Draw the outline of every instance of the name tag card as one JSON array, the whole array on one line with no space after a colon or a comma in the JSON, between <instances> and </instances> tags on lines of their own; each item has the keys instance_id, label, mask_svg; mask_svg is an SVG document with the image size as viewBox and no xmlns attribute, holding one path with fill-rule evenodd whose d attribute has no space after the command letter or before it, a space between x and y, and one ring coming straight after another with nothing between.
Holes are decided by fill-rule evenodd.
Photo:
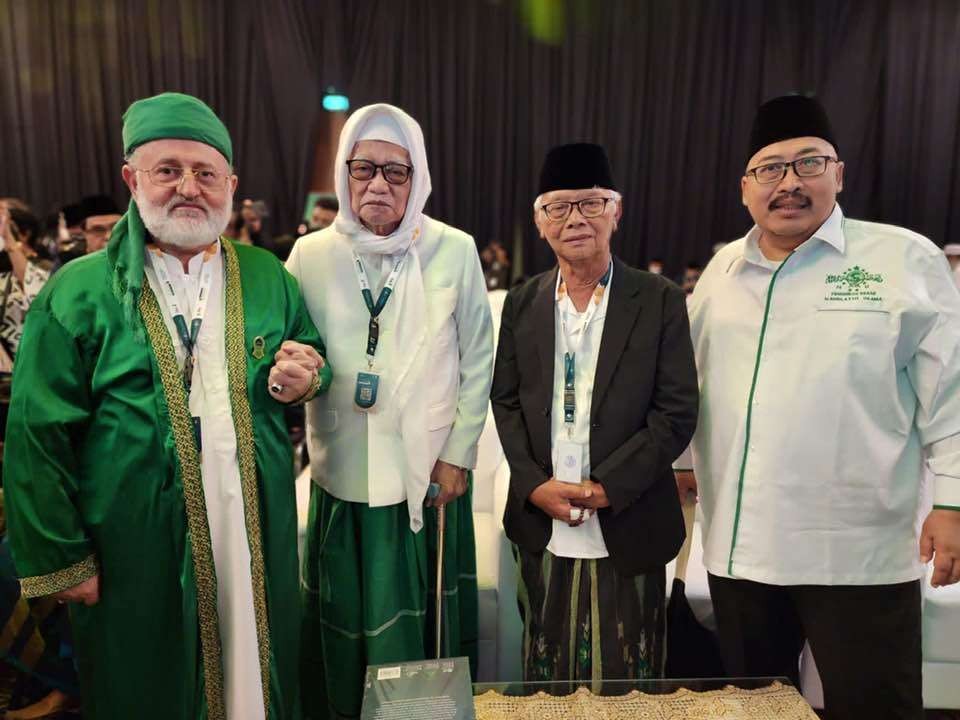
<instances>
[{"instance_id":1,"label":"name tag card","mask_svg":"<svg viewBox=\"0 0 960 720\"><path fill-rule=\"evenodd\" d=\"M354 401L358 408L365 411L371 409L376 403L380 377L377 373L359 371L357 377Z\"/></svg>"},{"instance_id":2,"label":"name tag card","mask_svg":"<svg viewBox=\"0 0 960 720\"><path fill-rule=\"evenodd\" d=\"M558 442L557 464L554 470L556 479L562 482L577 484L582 483L582 466L583 448L581 444L566 440Z\"/></svg>"}]
</instances>

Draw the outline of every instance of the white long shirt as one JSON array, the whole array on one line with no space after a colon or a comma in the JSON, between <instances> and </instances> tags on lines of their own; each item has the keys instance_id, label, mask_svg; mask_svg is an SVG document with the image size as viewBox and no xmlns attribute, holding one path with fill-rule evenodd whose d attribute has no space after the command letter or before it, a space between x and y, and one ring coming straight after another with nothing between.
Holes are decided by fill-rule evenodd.
<instances>
[{"instance_id":1,"label":"white long shirt","mask_svg":"<svg viewBox=\"0 0 960 720\"><path fill-rule=\"evenodd\" d=\"M371 432L372 418L357 409L354 400L357 371L367 369L366 348L369 312L361 296L353 266L352 245L332 227L299 239L291 254L286 267L299 282L310 316L327 345L327 356L335 374L329 391L307 404L312 480L338 499L379 507L407 501L403 459L405 452L399 427L377 433ZM431 457L465 468L476 466L477 443L486 418L493 361L491 320L484 279L473 238L460 231L424 216L423 232L417 240L427 307L425 322L431 347L423 391L427 397L427 424ZM398 301L392 296L380 316L380 330L375 369L381 374L381 398L401 351L395 329L398 324ZM366 254L361 256L375 299L396 256Z\"/></svg>"},{"instance_id":2,"label":"white long shirt","mask_svg":"<svg viewBox=\"0 0 960 720\"><path fill-rule=\"evenodd\" d=\"M578 312L568 294L558 295L555 304L555 333L554 388L551 415L552 464L555 469L558 465L558 444L568 439L582 446L581 477L590 477L590 420L594 379L613 277L611 267L611 277L600 303L587 326L583 327L584 313ZM568 523L554 519L551 538L547 550L557 557L590 559L603 558L609 556L596 512L580 525L571 528ZM564 405L565 371L564 355L567 345L562 341L565 327L573 347L579 342L575 357L575 421L569 434L564 418ZM558 271L557 288L559 289L560 275Z\"/></svg>"},{"instance_id":3,"label":"white long shirt","mask_svg":"<svg viewBox=\"0 0 960 720\"><path fill-rule=\"evenodd\" d=\"M222 249L208 261L214 263L209 299L197 340L197 351L189 401L190 414L201 419L201 472L217 582L217 598L227 716L231 720L258 720L264 718L264 706L253 600L250 553L246 529L240 471L228 383L225 344L225 302ZM164 254L163 262L177 293L180 307L185 308L188 326L197 299L202 261L202 253L189 260L189 274L185 273L178 258ZM185 352L149 262L145 262L146 275L161 307L181 369L185 360Z\"/></svg>"},{"instance_id":4,"label":"white long shirt","mask_svg":"<svg viewBox=\"0 0 960 720\"><path fill-rule=\"evenodd\" d=\"M960 508L960 297L941 251L924 237L899 227L845 219L838 205L822 227L781 264L767 260L758 247L758 227L716 254L698 284L690 306L691 328L701 386L700 420L692 445L704 516L704 561L709 573L773 584L880 584L904 582L921 577L916 524L924 459L934 476L934 505Z\"/></svg>"}]
</instances>

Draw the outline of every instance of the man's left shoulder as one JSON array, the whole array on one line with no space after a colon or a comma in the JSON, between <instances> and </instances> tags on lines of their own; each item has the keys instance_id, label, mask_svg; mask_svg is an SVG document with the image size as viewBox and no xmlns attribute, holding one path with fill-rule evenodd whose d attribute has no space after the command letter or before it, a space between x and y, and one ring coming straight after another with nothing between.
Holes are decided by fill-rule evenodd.
<instances>
[{"instance_id":1,"label":"man's left shoulder","mask_svg":"<svg viewBox=\"0 0 960 720\"><path fill-rule=\"evenodd\" d=\"M223 241L229 243L236 254L241 274L267 271L276 272L283 268L281 261L271 252L263 248L233 242L229 240Z\"/></svg>"},{"instance_id":2,"label":"man's left shoulder","mask_svg":"<svg viewBox=\"0 0 960 720\"><path fill-rule=\"evenodd\" d=\"M616 285L618 276L622 276L622 281L630 288L644 296L664 296L678 293L682 295L683 291L669 278L630 266L616 258L614 268L613 281Z\"/></svg>"},{"instance_id":3,"label":"man's left shoulder","mask_svg":"<svg viewBox=\"0 0 960 720\"><path fill-rule=\"evenodd\" d=\"M442 245L444 250L451 249L476 251L476 245L473 237L464 231L428 216L423 215L423 232L425 240L438 242Z\"/></svg>"},{"instance_id":4,"label":"man's left shoulder","mask_svg":"<svg viewBox=\"0 0 960 720\"><path fill-rule=\"evenodd\" d=\"M938 258L943 251L927 237L910 229L890 224L849 218L844 219L844 236L854 252L870 247L876 247L886 252L900 254L906 259L915 258Z\"/></svg>"}]
</instances>

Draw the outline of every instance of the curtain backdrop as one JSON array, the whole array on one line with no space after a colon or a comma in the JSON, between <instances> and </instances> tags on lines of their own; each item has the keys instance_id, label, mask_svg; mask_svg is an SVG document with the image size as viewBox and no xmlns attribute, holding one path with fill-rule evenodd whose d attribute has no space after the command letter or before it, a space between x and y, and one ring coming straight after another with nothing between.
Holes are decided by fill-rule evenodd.
<instances>
[{"instance_id":1,"label":"curtain backdrop","mask_svg":"<svg viewBox=\"0 0 960 720\"><path fill-rule=\"evenodd\" d=\"M354 108L377 100L398 104L419 120L424 130L435 188L427 212L472 233L481 247L489 240L523 241L525 270L530 274L552 264L549 249L536 236L530 217L540 163L550 145L583 139L606 145L624 198L624 218L614 239L615 252L633 265L660 256L674 273L688 260L707 260L712 244L742 235L751 223L738 195L750 123L760 101L793 90L817 92L830 114L847 169L841 202L849 215L906 225L942 244L959 237L960 213L960 4L952 0L809 0L805 3L770 0L184 0L0 0L0 193L21 196L42 211L90 192L107 192L127 202L119 177L121 113L130 100L164 90L180 90L201 96L219 112L233 133L242 196L263 197L274 209L274 229L291 229L303 207L323 89L330 84L347 93Z\"/></svg>"}]
</instances>

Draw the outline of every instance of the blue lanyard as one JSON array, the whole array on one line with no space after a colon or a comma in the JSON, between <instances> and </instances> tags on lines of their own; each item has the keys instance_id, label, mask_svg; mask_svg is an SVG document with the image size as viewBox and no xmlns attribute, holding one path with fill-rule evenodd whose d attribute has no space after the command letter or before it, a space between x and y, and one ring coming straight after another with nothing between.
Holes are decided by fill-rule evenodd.
<instances>
[{"instance_id":1,"label":"blue lanyard","mask_svg":"<svg viewBox=\"0 0 960 720\"><path fill-rule=\"evenodd\" d=\"M574 424L576 411L575 384L576 351L564 351L564 386L563 399L564 421L570 428ZM610 281L612 270L612 261L606 272L600 280L598 286L601 290L601 299L591 298L591 304L588 308L583 319L580 332L580 344L602 300L602 295ZM567 333L562 311L560 311L561 323L565 343L567 339ZM559 288L563 288L563 279L561 274Z\"/></svg>"},{"instance_id":2,"label":"blue lanyard","mask_svg":"<svg viewBox=\"0 0 960 720\"><path fill-rule=\"evenodd\" d=\"M395 287L408 252L404 251L394 264L393 268L375 303L374 303L371 289L360 257L354 252L354 266L364 301L370 314L366 352L368 364L372 367L379 340L379 324L378 317L384 308Z\"/></svg>"},{"instance_id":3,"label":"blue lanyard","mask_svg":"<svg viewBox=\"0 0 960 720\"><path fill-rule=\"evenodd\" d=\"M563 399L564 415L564 422L571 425L575 422L575 411L576 407L575 394L575 354L565 353L564 356L565 378Z\"/></svg>"}]
</instances>

